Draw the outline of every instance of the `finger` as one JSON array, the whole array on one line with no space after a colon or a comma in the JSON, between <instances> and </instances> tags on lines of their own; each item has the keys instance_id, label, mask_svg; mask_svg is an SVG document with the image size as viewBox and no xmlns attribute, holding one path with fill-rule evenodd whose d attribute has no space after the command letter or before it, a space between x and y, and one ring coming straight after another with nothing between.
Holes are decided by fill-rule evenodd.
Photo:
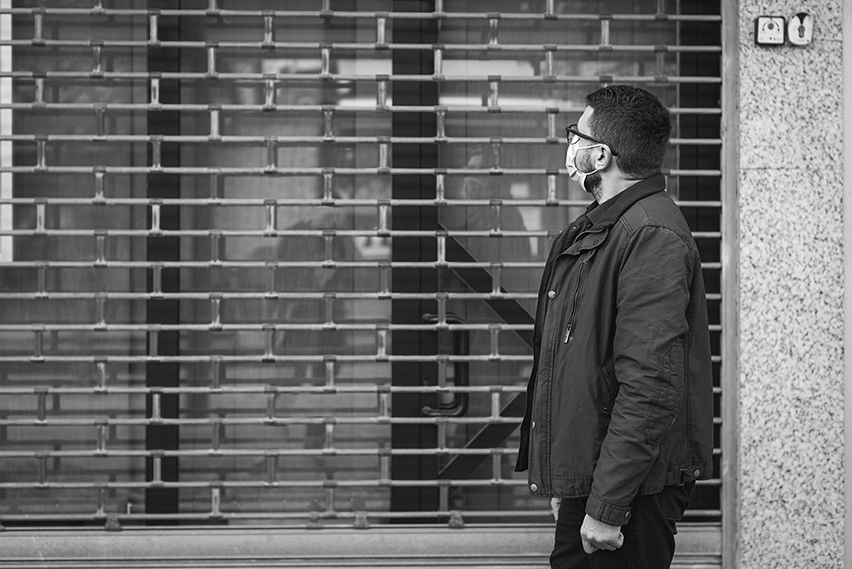
<instances>
[{"instance_id":1,"label":"finger","mask_svg":"<svg viewBox=\"0 0 852 569\"><path fill-rule=\"evenodd\" d=\"M583 537L581 537L583 548L585 552L585 553L590 555L595 552L598 548L593 545L593 544Z\"/></svg>"},{"instance_id":2,"label":"finger","mask_svg":"<svg viewBox=\"0 0 852 569\"><path fill-rule=\"evenodd\" d=\"M561 500L556 498L552 498L550 503L551 507L551 510L555 520L558 521L558 515L560 508L561 504Z\"/></svg>"},{"instance_id":3,"label":"finger","mask_svg":"<svg viewBox=\"0 0 852 569\"><path fill-rule=\"evenodd\" d=\"M622 533L619 533L618 537L614 540L605 541L595 544L598 548L603 549L609 551L614 551L622 547L624 537Z\"/></svg>"},{"instance_id":4,"label":"finger","mask_svg":"<svg viewBox=\"0 0 852 569\"><path fill-rule=\"evenodd\" d=\"M602 541L600 542L591 542L593 547L600 550L609 551L613 551L618 548L613 544L607 541Z\"/></svg>"},{"instance_id":5,"label":"finger","mask_svg":"<svg viewBox=\"0 0 852 569\"><path fill-rule=\"evenodd\" d=\"M581 538L584 544L587 542L594 552L596 550L613 551L617 549L622 545L614 538L610 539L602 539L593 532L589 531L583 532L581 529Z\"/></svg>"}]
</instances>

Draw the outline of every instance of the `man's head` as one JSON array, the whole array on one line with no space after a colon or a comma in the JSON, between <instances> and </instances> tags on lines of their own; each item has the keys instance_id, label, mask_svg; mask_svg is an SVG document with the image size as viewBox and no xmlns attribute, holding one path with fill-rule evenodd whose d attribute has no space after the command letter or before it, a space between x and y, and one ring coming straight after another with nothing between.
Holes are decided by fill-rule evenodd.
<instances>
[{"instance_id":1,"label":"man's head","mask_svg":"<svg viewBox=\"0 0 852 569\"><path fill-rule=\"evenodd\" d=\"M598 140L605 142L617 157L617 164L622 173L629 178L642 179L660 172L665 156L671 131L670 113L652 93L640 88L624 85L616 85L598 89L586 97L587 108L578 124L588 129L588 134Z\"/></svg>"}]
</instances>

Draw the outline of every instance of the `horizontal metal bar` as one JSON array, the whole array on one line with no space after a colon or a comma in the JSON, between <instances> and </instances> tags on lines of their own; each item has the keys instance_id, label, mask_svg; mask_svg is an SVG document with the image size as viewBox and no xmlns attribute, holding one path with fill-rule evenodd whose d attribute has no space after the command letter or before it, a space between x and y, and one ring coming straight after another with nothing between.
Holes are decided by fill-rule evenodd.
<instances>
[{"instance_id":1,"label":"horizontal metal bar","mask_svg":"<svg viewBox=\"0 0 852 569\"><path fill-rule=\"evenodd\" d=\"M212 267L221 268L237 268L241 269L278 267L283 268L328 268L351 269L361 268L378 269L394 269L405 268L409 269L460 268L494 268L491 262L448 262L444 263L432 262L370 261L361 262L337 261L296 262L270 261L130 261L105 260L103 262L87 261L15 261L3 263L3 267L58 268L142 268L177 268L184 269L197 268L208 269ZM504 269L515 268L521 269L526 268L539 269L544 265L540 262L507 261L500 264ZM718 263L702 263L703 268L717 268ZM275 237L279 235L268 235L268 237Z\"/></svg>"},{"instance_id":2,"label":"horizontal metal bar","mask_svg":"<svg viewBox=\"0 0 852 569\"><path fill-rule=\"evenodd\" d=\"M153 324L85 323L63 324L55 323L41 324L0 324L0 332L16 332L20 331L39 332L156 332L176 331L181 332L227 332L300 331L335 331L344 332L367 331L420 331L424 332L437 331L505 331L532 330L534 326L524 325L503 325L495 324L459 326L435 325L414 325L357 323L353 324L324 321L315 323L303 323L297 324L264 322L229 324L220 323L186 324ZM448 361L471 361L474 355L447 355ZM711 331L721 331L721 325L710 326ZM439 359L446 356L438 355Z\"/></svg>"},{"instance_id":3,"label":"horizontal metal bar","mask_svg":"<svg viewBox=\"0 0 852 569\"><path fill-rule=\"evenodd\" d=\"M490 12L451 12L443 11L419 12L312 10L280 10L262 11L217 9L212 10L172 9L155 10L104 8L100 6L87 9L46 7L30 8L8 8L0 9L0 14L60 16L113 17L148 17L152 15L163 17L173 17L246 18L257 19L268 16L275 18L305 18L376 19L380 18L406 20L488 20L496 17ZM599 21L605 20L646 22L651 21L701 22L721 22L721 15L702 15L655 13L641 14L624 13L614 14L567 14L546 11L536 12L499 13L499 20L537 21L542 20Z\"/></svg>"},{"instance_id":4,"label":"horizontal metal bar","mask_svg":"<svg viewBox=\"0 0 852 569\"><path fill-rule=\"evenodd\" d=\"M230 324L222 324L213 330L219 332L254 331L374 331L420 331L424 332L435 331L500 331L533 330L531 325L488 324L480 325L439 325L352 323L339 323L331 321L324 321L316 323L277 323L265 322ZM0 332L21 331L65 332L75 331L126 332L211 331L210 324L178 324L170 325L153 323L147 324L101 324L95 325L83 323L65 324L56 323L40 324L0 324ZM448 356L453 361L466 361L467 355L454 355Z\"/></svg>"},{"instance_id":5,"label":"horizontal metal bar","mask_svg":"<svg viewBox=\"0 0 852 569\"><path fill-rule=\"evenodd\" d=\"M277 104L273 105L259 104L206 104L124 103L104 102L83 104L79 103L37 102L28 103L19 102L15 103L0 103L0 109L47 111L92 111L95 107L102 108L107 112L123 111L134 112L194 112L209 113L212 109L227 112L256 112L297 113L302 114L327 112L353 114L400 113L435 113L442 112L448 114L493 114L495 107L477 105L465 106L453 105L419 106L402 105L374 106L318 105L314 104L294 105ZM502 113L543 114L581 114L585 107L565 105L561 103L545 106L536 106L532 100L529 106L500 105L496 108ZM672 107L668 110L674 115L721 115L721 109L717 107ZM245 83L263 84L265 80Z\"/></svg>"},{"instance_id":6,"label":"horizontal metal bar","mask_svg":"<svg viewBox=\"0 0 852 569\"><path fill-rule=\"evenodd\" d=\"M578 44L514 44L510 43L488 44L426 44L362 43L280 42L218 42L212 47L209 42L175 41L146 41L88 40L84 41L62 40L0 40L0 45L16 48L32 47L75 48L91 48L95 46L106 49L196 49L200 50L219 49L232 51L241 50L266 50L307 51L318 60L321 50L351 52L370 52L383 53L389 51L442 51L446 62L453 53L486 52L490 54L567 53L599 54L604 53L670 53L674 54L693 53L721 53L722 47L715 45L644 45L632 44L622 45L614 44L600 45ZM336 74L325 75L306 73L282 74L278 77L299 77L318 80L339 80L344 76ZM452 80L461 75L441 73L431 76ZM664 76L664 81L671 81L685 76L681 75ZM388 75L388 81L398 81L399 75ZM556 77L556 75L527 75L524 77ZM220 74L207 72L212 77ZM112 76L119 75L113 71Z\"/></svg>"},{"instance_id":7,"label":"horizontal metal bar","mask_svg":"<svg viewBox=\"0 0 852 569\"><path fill-rule=\"evenodd\" d=\"M33 459L110 458L211 458L209 470L218 470L215 459L250 458L336 457L347 456L387 457L394 456L483 456L514 456L518 454L518 448L494 448L482 449L448 448L384 449L348 449L333 448L311 449L243 449L201 448L195 450L173 451L147 450L135 450L109 447L102 450L53 450L43 451L19 450L0 451L0 459L13 460L18 458ZM698 481L700 486L719 486L722 482L717 478ZM20 486L39 487L41 483L31 482L6 482ZM101 487L101 482L80 482L91 487ZM714 455L721 455L720 449L714 449ZM202 472L195 468L196 473Z\"/></svg>"},{"instance_id":8,"label":"horizontal metal bar","mask_svg":"<svg viewBox=\"0 0 852 569\"><path fill-rule=\"evenodd\" d=\"M315 530L320 527L319 523L337 520L353 520L362 515L368 519L395 520L433 518L438 519L467 519L500 517L504 519L519 518L541 518L553 525L552 511L548 510L457 510L401 511L333 511L283 512L258 511L249 513L223 512L160 514L109 514L103 513L81 514L49 514L39 513L19 515L5 513L0 520L8 522L43 522L47 525L50 521L77 522L114 520L124 526L131 526L149 521L181 521L185 522L219 520L224 521L259 520L310 520L301 528ZM697 518L719 518L721 514L720 510L688 510L687 515ZM429 554L427 564L422 566L434 567L437 553ZM292 531L301 527L288 524L287 529ZM163 560L158 560L156 567L164 567ZM235 567L231 558L226 566ZM453 561L457 564L461 557L454 556ZM43 558L39 566L45 566ZM329 531L335 527L328 525ZM306 567L301 562L298 567ZM182 552L186 550L184 545ZM64 565L52 565L59 567Z\"/></svg>"},{"instance_id":9,"label":"horizontal metal bar","mask_svg":"<svg viewBox=\"0 0 852 569\"><path fill-rule=\"evenodd\" d=\"M527 176L544 175L567 175L568 171L564 169L520 168L493 168L489 170L476 169L426 168L334 168L312 167L296 168L268 167L246 168L169 167L128 167L93 165L91 166L12 166L0 167L0 172L32 174L40 173L47 174L142 174L146 175L155 174L205 175L216 173L221 175L272 176L322 176L327 174L350 175L366 174L373 175L463 175L468 176L523 175ZM679 169L663 169L662 174L680 176L713 177L721 177L721 170Z\"/></svg>"},{"instance_id":10,"label":"horizontal metal bar","mask_svg":"<svg viewBox=\"0 0 852 569\"><path fill-rule=\"evenodd\" d=\"M360 83L392 82L403 83L423 83L438 82L442 83L473 82L489 83L493 82L533 84L572 83L572 84L605 83L668 84L722 84L721 76L639 76L617 75L580 76L574 75L501 75L362 75L330 74L326 75L287 73L268 74L260 73L160 72L155 73L114 71L103 72L83 71L0 71L0 78L25 79L52 79L147 80L153 78L164 80L199 81L235 81L239 80L297 82L315 81L327 84L331 82Z\"/></svg>"},{"instance_id":11,"label":"horizontal metal bar","mask_svg":"<svg viewBox=\"0 0 852 569\"><path fill-rule=\"evenodd\" d=\"M450 269L469 268L492 268L494 264L487 262L447 262L443 263L433 262L399 262L391 261L357 262L335 261L302 262L262 261L223 261L212 263L208 261L168 261L116 261L106 260L102 262L62 261L15 261L3 264L4 267L31 268L120 268L179 268L183 269L196 268L209 268L213 266L219 268L266 268L270 267L295 268L335 268L344 269L367 268L372 269L393 268L423 269L446 268ZM540 269L543 265L539 262L506 261L501 265L504 269L519 268ZM714 270L721 269L721 262L705 262L701 264L703 269Z\"/></svg>"},{"instance_id":12,"label":"horizontal metal bar","mask_svg":"<svg viewBox=\"0 0 852 569\"><path fill-rule=\"evenodd\" d=\"M548 44L500 43L433 44L350 42L290 42L272 41L268 42L230 41L209 42L203 41L121 40L62 40L38 38L32 39L0 40L0 46L9 46L15 48L33 47L46 48L90 48L97 47L105 49L148 49L217 50L275 50L308 51L318 54L323 50L351 52L367 51L374 52L399 51L442 51L446 56L455 52L496 52L613 53L721 53L720 45L615 44Z\"/></svg>"},{"instance_id":13,"label":"horizontal metal bar","mask_svg":"<svg viewBox=\"0 0 852 569\"><path fill-rule=\"evenodd\" d=\"M405 137L383 136L339 136L335 135L319 136L276 136L210 135L170 135L90 134L35 134L0 134L0 141L25 142L44 141L48 143L94 142L101 143L173 143L215 145L223 144L244 145L266 145L272 142L275 146L329 144L333 143L346 144L485 144L520 145L565 144L564 137L488 137ZM721 139L709 138L707 139L670 139L670 146L721 146Z\"/></svg>"},{"instance_id":14,"label":"horizontal metal bar","mask_svg":"<svg viewBox=\"0 0 852 569\"><path fill-rule=\"evenodd\" d=\"M325 484L321 481L274 481L270 483L262 481L241 483L235 482L224 482L214 485L207 483L173 483L155 484L137 483L111 484L107 487L112 490L142 490L150 488L165 488L193 490L264 489L287 487L308 489L365 488L445 488L449 486L471 488L502 488L525 487L528 481L507 479L493 480L467 480L411 481L400 480L368 481L341 481L337 484ZM315 519L336 519L354 517L355 512L350 512L330 509L324 510L306 508L301 511L281 511L257 510L247 513L217 511L215 517L238 519L272 519L276 518L303 519L308 515ZM92 487L72 483L60 484L51 482L41 486L0 483L0 490L72 491L91 490ZM210 512L191 514L118 514L119 518L128 520L161 519L198 519L210 518ZM62 515L38 513L23 515L5 514L0 517L0 521L26 520L39 519L44 515L54 519L85 519L97 514L93 511L89 515L79 513ZM553 516L549 509L530 511L514 509L491 511L478 510L470 517L515 516L544 515ZM363 511L369 517L385 518L426 517L434 513L421 511L393 512L393 516L380 511ZM687 509L687 515L693 517L719 517L719 510L709 509ZM450 512L439 512L434 514L447 516ZM339 481L324 481L328 483L334 483Z\"/></svg>"},{"instance_id":15,"label":"horizontal metal bar","mask_svg":"<svg viewBox=\"0 0 852 569\"><path fill-rule=\"evenodd\" d=\"M499 230L461 231L449 231L441 234L431 231L381 230L345 230L327 229L305 230L175 230L141 229L137 230L107 229L10 229L0 231L0 235L23 236L82 237L196 237L251 237L262 238L277 237L281 238L294 237L353 237L366 236L392 238L397 237L430 237L434 238L457 237L529 238L534 237L549 237L550 231L503 231ZM287 266L294 266L286 262L281 262Z\"/></svg>"},{"instance_id":16,"label":"horizontal metal bar","mask_svg":"<svg viewBox=\"0 0 852 569\"><path fill-rule=\"evenodd\" d=\"M191 442L198 448L187 450L145 450L112 446L96 449L61 450L58 446L50 450L35 450L31 448L15 449L0 451L0 459L27 458L134 457L207 457L213 458L258 457L273 458L283 456L418 456L480 455L503 456L515 456L519 450L515 447L507 448L494 447L486 448L455 448L445 447L423 448L388 448L375 446L371 448L340 448L329 446L322 448L277 448L273 449L200 447L204 443L200 439ZM702 485L718 485L718 479L700 481ZM211 429L223 426L217 419L210 422ZM97 420L91 425L95 427L107 427L102 421ZM721 449L715 448L712 454L721 456ZM133 441L140 447L144 446L144 441ZM448 420L445 424L454 424L456 421ZM13 443L7 442L6 447L12 447ZM229 442L237 442L232 438ZM307 425L316 423L302 423Z\"/></svg>"},{"instance_id":17,"label":"horizontal metal bar","mask_svg":"<svg viewBox=\"0 0 852 569\"><path fill-rule=\"evenodd\" d=\"M448 487L451 482L453 486L473 488L494 487L515 487L526 486L526 480L503 479L499 480L398 480L389 479L385 480L283 480L271 483L264 480L251 481L191 482L161 482L156 483L136 482L107 482L104 487L111 489L132 489L140 490L148 488L171 489L244 489L284 487L297 489L376 488L397 488ZM8 483L0 483L0 490L39 489L43 491L83 490L92 488L91 483L59 482L47 482L41 485ZM192 514L147 515L150 518L171 519L198 519ZM249 518L273 518L279 516L271 512L255 511L250 514ZM280 517L304 517L305 514L280 512ZM339 512L325 511L327 518L335 518ZM144 519L146 514L132 514L131 518ZM3 515L0 520L14 519L10 516ZM210 515L202 514L202 518ZM223 511L222 516L228 515Z\"/></svg>"},{"instance_id":18,"label":"horizontal metal bar","mask_svg":"<svg viewBox=\"0 0 852 569\"><path fill-rule=\"evenodd\" d=\"M301 300L467 300L516 299L536 299L538 295L534 292L526 293L461 293L449 292L427 293L361 292L346 293L298 292L280 292L272 290L252 292L199 292L195 293L165 292L114 292L86 291L69 292L47 291L25 292L0 292L0 300L87 300L102 299L107 301L142 300ZM513 325L494 323L486 326L497 326L501 329L521 329L528 325ZM708 293L706 298L714 302L722 299L721 293ZM451 330L453 325L442 329Z\"/></svg>"},{"instance_id":19,"label":"horizontal metal bar","mask_svg":"<svg viewBox=\"0 0 852 569\"><path fill-rule=\"evenodd\" d=\"M435 361L434 356L368 355L336 355L331 357L322 355L281 355L273 354L231 355L227 356L209 355L158 356L146 355L101 355L93 354L84 356L78 355L38 355L26 356L6 355L0 356L0 363L88 363L101 358L108 363L135 363L139 364L158 363L210 363L217 360L223 363L251 363L274 364L317 363L333 360L339 362L400 362L413 363L422 362L431 363ZM479 356L466 356L463 361L476 362L532 362L532 356L520 355L494 354Z\"/></svg>"},{"instance_id":20,"label":"horizontal metal bar","mask_svg":"<svg viewBox=\"0 0 852 569\"><path fill-rule=\"evenodd\" d=\"M490 511L472 510L471 515L455 509L451 510L416 511L402 512L398 511L384 512L380 510L351 512L341 511L323 511L281 512L259 511L255 513L220 512L163 514L114 514L100 513L63 515L38 513L19 515L2 515L2 521L13 522L25 521L30 523L37 521L47 524L52 521L77 522L95 521L104 522L109 519L126 526L152 521L160 522L167 521L208 521L273 520L310 521L302 528L318 529L320 521L352 520L362 515L365 519L396 520L423 518L447 519L453 516L460 515L470 518L501 516L501 518L524 517L535 517L546 518L553 515L548 511L536 510L510 510ZM226 565L205 565L205 567L238 567L232 558ZM275 567L309 567L303 561L298 565L280 565L275 562ZM158 559L156 567L164 567L164 560ZM435 563L435 554L429 556L430 562ZM300 527L288 524L289 531ZM51 565L57 567L69 567L69 565ZM342 565L323 565L328 568Z\"/></svg>"},{"instance_id":21,"label":"horizontal metal bar","mask_svg":"<svg viewBox=\"0 0 852 569\"><path fill-rule=\"evenodd\" d=\"M520 393L526 390L525 384L514 385L460 386L449 385L443 386L419 386L407 387L369 383L352 385L290 386L260 385L209 387L181 387L177 388L157 387L117 387L113 386L91 387L63 387L59 386L15 387L0 388L0 394L11 396L54 395L142 395L157 393L164 395L199 394L222 396L258 394L268 396L302 394L313 395L348 395L364 393L369 394L426 394L477 393L489 394Z\"/></svg>"},{"instance_id":22,"label":"horizontal metal bar","mask_svg":"<svg viewBox=\"0 0 852 569\"><path fill-rule=\"evenodd\" d=\"M482 394L503 394L522 393L526 391L526 384L469 386L443 385L419 386L406 387L372 383L337 385L324 384L320 385L280 386L264 384L244 385L239 384L211 387L137 387L109 385L105 384L95 387L70 387L43 385L23 387L0 387L0 395L14 396L91 395L146 395L156 393L164 395L201 395L222 396L260 394L266 396L289 395L342 395L365 394L446 394L459 393ZM716 394L721 393L721 388L715 386L712 391ZM32 379L26 377L21 380L31 384ZM93 424L101 424L96 420Z\"/></svg>"},{"instance_id":23,"label":"horizontal metal bar","mask_svg":"<svg viewBox=\"0 0 852 569\"><path fill-rule=\"evenodd\" d=\"M88 300L101 299L107 301L142 300L297 300L303 301L314 300L432 300L440 299L451 300L530 299L537 299L537 293L496 293L492 294L470 293L400 293L368 292L352 293L280 292L274 291L238 292L161 293L157 292L62 292L50 291L28 292L0 292L0 300ZM496 323L503 329L519 329L525 325L511 325ZM716 300L720 299L718 294Z\"/></svg>"},{"instance_id":24,"label":"horizontal metal bar","mask_svg":"<svg viewBox=\"0 0 852 569\"><path fill-rule=\"evenodd\" d=\"M158 417L148 417L138 418L126 417L122 418L113 416L94 419L77 419L72 417L9 419L0 419L0 425L7 426L70 427L109 426L245 426L334 425L463 425L520 424L523 417L505 417L498 415L451 417L394 417L389 415L385 416L357 417L289 417L267 416L229 418L225 417L209 418L192 418L174 419ZM178 453L187 451L158 451L154 454L165 456L174 456ZM322 454L335 454L340 449L324 448ZM714 424L720 424L721 418L714 416ZM205 449L204 454L208 454L211 449ZM265 450L261 452L272 452Z\"/></svg>"},{"instance_id":25,"label":"horizontal metal bar","mask_svg":"<svg viewBox=\"0 0 852 569\"><path fill-rule=\"evenodd\" d=\"M517 448L428 448L394 449L387 448L343 449L332 447L317 449L246 449L198 448L193 450L173 451L164 452L159 450L136 450L110 446L110 448L86 450L53 450L35 451L28 449L0 451L0 458L7 460L20 458L31 459L108 458L129 458L198 457L215 459L239 458L315 457L322 456L365 456L378 457L401 456L447 456L458 455L515 456L518 452ZM715 486L721 484L719 479L700 480L700 485ZM721 450L717 448L712 453L717 456L721 455ZM218 469L213 460L209 469ZM144 442L138 441L138 446L144 446ZM89 483L99 487L99 482ZM192 441L198 446L199 441ZM210 425L214 428L221 425Z\"/></svg>"},{"instance_id":26,"label":"horizontal metal bar","mask_svg":"<svg viewBox=\"0 0 852 569\"><path fill-rule=\"evenodd\" d=\"M393 479L373 480L276 480L271 483L265 479L251 480L196 481L128 482L106 482L95 485L90 482L55 482L47 481L43 484L4 482L0 482L0 490L24 489L57 490L78 490L98 488L117 489L173 488L178 489L238 489L265 488L285 486L289 488L323 488L328 489L347 488L427 488L456 486L473 488L492 487L525 487L529 482L525 479L501 478L503 479L463 479L457 480L445 479L429 480L425 479L405 480ZM4 514L1 519L7 519Z\"/></svg>"},{"instance_id":27,"label":"horizontal metal bar","mask_svg":"<svg viewBox=\"0 0 852 569\"><path fill-rule=\"evenodd\" d=\"M298 424L337 425L370 424L452 424L521 423L521 417L504 417L497 415L492 415L453 417L413 417L383 416L287 417L263 415L251 417L184 418L140 417L99 417L97 424L91 419L80 419L72 417L47 417L43 420L34 419L0 419L0 425L37 425L41 426L58 425L69 425L88 426L98 424L109 426L118 425L185 425L209 426L214 424L229 425L275 425ZM151 391L156 394L156 390Z\"/></svg>"},{"instance_id":28,"label":"horizontal metal bar","mask_svg":"<svg viewBox=\"0 0 852 569\"><path fill-rule=\"evenodd\" d=\"M442 239L448 237L475 238L514 238L551 237L551 231L517 231L503 230L453 231L441 232L394 230L335 230L331 229L303 230L179 230L172 231L152 229L146 230L94 229L0 229L0 235L56 237L149 237L181 237L185 238L218 237L253 237L257 238L318 237L330 238L339 237L374 237L387 238L422 237ZM281 261L279 266L297 266L292 263ZM498 266L511 267L513 263L507 261ZM323 261L324 266L328 266L329 261ZM375 261L371 266L377 266Z\"/></svg>"},{"instance_id":29,"label":"horizontal metal bar","mask_svg":"<svg viewBox=\"0 0 852 569\"><path fill-rule=\"evenodd\" d=\"M20 198L0 198L0 204L62 206L145 206L218 207L291 207L295 206L304 207L324 206L329 207L426 207L430 206L453 207L484 207L488 206L515 207L587 207L590 200L494 199L473 200L469 199L354 199L336 198L330 199L234 198L107 198L19 197ZM700 201L688 200L676 200L678 207L703 208L722 208L722 202L711 200ZM524 234L551 237L558 235L559 230L527 230ZM714 238L721 237L721 231L693 232L694 238ZM350 230L349 234L368 235L377 235L380 230ZM210 234L220 235L224 230L209 229ZM454 235L463 233L449 230L441 235ZM328 229L341 235L344 230ZM387 230L395 234L400 234L400 230ZM312 234L310 230L299 231L304 234ZM325 231L315 229L313 233ZM426 232L437 235L436 231Z\"/></svg>"},{"instance_id":30,"label":"horizontal metal bar","mask_svg":"<svg viewBox=\"0 0 852 569\"><path fill-rule=\"evenodd\" d=\"M374 457L397 456L441 456L466 455L514 456L519 451L515 448L470 449L458 448L392 449L388 448L358 449L327 448L315 449L242 449L201 448L194 450L170 451L125 449L109 447L103 450L82 450L14 451L0 451L0 458L7 460L19 458L55 458L59 459L80 458L100 458L191 457L212 458L211 465L216 459L241 458L311 457L328 456L370 456ZM94 487L102 487L98 482L80 482ZM30 484L37 486L37 482L15 482L15 484Z\"/></svg>"},{"instance_id":31,"label":"horizontal metal bar","mask_svg":"<svg viewBox=\"0 0 852 569\"><path fill-rule=\"evenodd\" d=\"M159 356L141 355L102 355L92 354L83 356L75 355L42 355L0 356L0 363L90 363L96 360L112 363L142 364L157 363L209 363L216 361L227 363L276 364L317 363L329 361L329 356L316 355L287 355L267 354L222 356L212 355ZM395 356L391 355L379 356L375 355L336 355L330 358L338 362L398 362L415 363L419 362L434 363L434 356ZM479 362L532 362L532 356L499 354L478 356L467 356L456 361ZM714 363L722 362L721 357L714 356L710 359Z\"/></svg>"}]
</instances>

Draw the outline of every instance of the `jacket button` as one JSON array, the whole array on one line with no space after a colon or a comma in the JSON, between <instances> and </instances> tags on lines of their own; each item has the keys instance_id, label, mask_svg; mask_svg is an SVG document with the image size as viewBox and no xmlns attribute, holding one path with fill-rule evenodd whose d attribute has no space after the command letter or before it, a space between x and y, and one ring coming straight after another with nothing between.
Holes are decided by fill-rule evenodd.
<instances>
[{"instance_id":1,"label":"jacket button","mask_svg":"<svg viewBox=\"0 0 852 569\"><path fill-rule=\"evenodd\" d=\"M699 469L695 469L693 473L693 474L695 478L699 478L701 474L701 470Z\"/></svg>"},{"instance_id":2,"label":"jacket button","mask_svg":"<svg viewBox=\"0 0 852 569\"><path fill-rule=\"evenodd\" d=\"M535 429L536 428L536 424L535 421L532 421L531 425L532 427L532 429Z\"/></svg>"},{"instance_id":3,"label":"jacket button","mask_svg":"<svg viewBox=\"0 0 852 569\"><path fill-rule=\"evenodd\" d=\"M536 492L538 489L538 488L537 484L533 483L531 484L530 485L530 489L532 492Z\"/></svg>"},{"instance_id":4,"label":"jacket button","mask_svg":"<svg viewBox=\"0 0 852 569\"><path fill-rule=\"evenodd\" d=\"M629 521L630 517L631 517L631 513L629 511L625 513L625 521Z\"/></svg>"},{"instance_id":5,"label":"jacket button","mask_svg":"<svg viewBox=\"0 0 852 569\"><path fill-rule=\"evenodd\" d=\"M553 290L552 290L548 292L547 295L549 299L554 299L556 296L556 292Z\"/></svg>"}]
</instances>

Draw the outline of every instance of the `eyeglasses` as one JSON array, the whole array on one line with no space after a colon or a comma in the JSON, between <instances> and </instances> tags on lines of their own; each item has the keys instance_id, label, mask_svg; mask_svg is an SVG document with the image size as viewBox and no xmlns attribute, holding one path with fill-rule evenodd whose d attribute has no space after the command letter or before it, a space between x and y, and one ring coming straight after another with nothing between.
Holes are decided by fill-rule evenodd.
<instances>
[{"instance_id":1,"label":"eyeglasses","mask_svg":"<svg viewBox=\"0 0 852 569\"><path fill-rule=\"evenodd\" d=\"M575 123L566 128L567 138L570 146L571 145L575 144L579 138L582 138L598 144L606 145L610 150L613 156L619 156L618 152L609 144L585 134L580 132L577 127L579 126Z\"/></svg>"}]
</instances>

